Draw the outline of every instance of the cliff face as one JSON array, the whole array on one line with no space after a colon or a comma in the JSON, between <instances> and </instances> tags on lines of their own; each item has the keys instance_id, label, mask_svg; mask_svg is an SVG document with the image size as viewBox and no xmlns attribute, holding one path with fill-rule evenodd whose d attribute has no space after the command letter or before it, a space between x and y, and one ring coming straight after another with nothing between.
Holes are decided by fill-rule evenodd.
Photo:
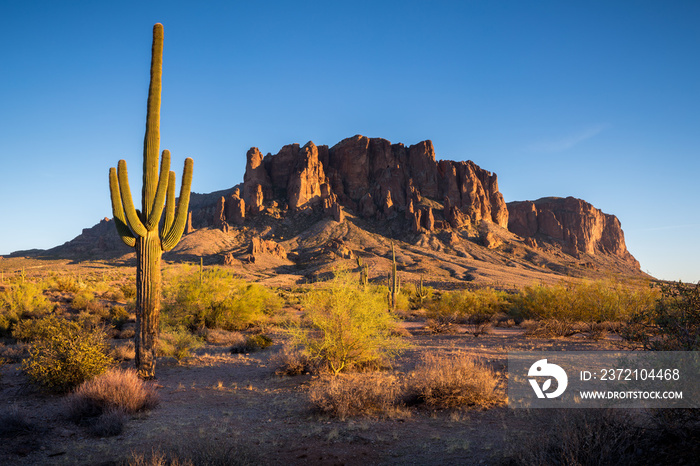
<instances>
[{"instance_id":1,"label":"cliff face","mask_svg":"<svg viewBox=\"0 0 700 466\"><path fill-rule=\"evenodd\" d=\"M414 230L436 228L431 207L418 207L423 197L443 204L443 222L437 226L458 228L468 222L486 221L506 228L508 221L508 210L498 187L497 176L480 168L472 162L436 161L433 143L428 140L409 147L379 138L369 138L358 135L342 141L332 147L316 146L312 141L300 148L298 144L284 146L277 154L263 157L256 147L248 151L243 190L247 213L255 214L263 208L265 203L276 202L294 212L321 205L336 217L341 206L364 218L391 219L401 211L415 225Z\"/></svg>"},{"instance_id":2,"label":"cliff face","mask_svg":"<svg viewBox=\"0 0 700 466\"><path fill-rule=\"evenodd\" d=\"M507 204L509 214L508 229L519 236L561 245L564 251L577 257L581 252L592 255L603 254L615 256L634 264L638 269L639 265L626 248L623 232L619 220L613 215L606 214L585 201L571 197L563 198L550 197L532 201L511 202Z\"/></svg>"}]
</instances>

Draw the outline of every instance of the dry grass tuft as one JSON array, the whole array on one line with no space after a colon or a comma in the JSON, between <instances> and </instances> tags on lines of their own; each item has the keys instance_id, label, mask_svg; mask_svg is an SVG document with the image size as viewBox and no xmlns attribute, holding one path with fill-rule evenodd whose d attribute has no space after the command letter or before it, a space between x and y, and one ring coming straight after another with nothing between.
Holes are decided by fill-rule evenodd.
<instances>
[{"instance_id":1,"label":"dry grass tuft","mask_svg":"<svg viewBox=\"0 0 700 466\"><path fill-rule=\"evenodd\" d=\"M639 457L640 446L644 444L644 431L625 410L592 410L574 409L572 410L545 410L546 414L537 414L531 420L533 425L550 425L550 429L538 435L529 434L521 439L513 439L513 443L519 451L514 455L515 464L528 465L558 464L563 465L598 465L611 464L620 465L655 464L654 460L648 463ZM541 415L548 419L536 419Z\"/></svg>"},{"instance_id":2,"label":"dry grass tuft","mask_svg":"<svg viewBox=\"0 0 700 466\"><path fill-rule=\"evenodd\" d=\"M317 409L324 413L336 416L342 419L354 416L388 416L400 412L397 407L402 390L402 382L394 375L383 373L349 373L331 377L321 378L310 387L310 400Z\"/></svg>"},{"instance_id":3,"label":"dry grass tuft","mask_svg":"<svg viewBox=\"0 0 700 466\"><path fill-rule=\"evenodd\" d=\"M410 375L407 384L407 395L409 400L435 408L478 407L487 407L504 403L504 398L498 390L498 381L493 371L480 364L472 357L462 352L445 355L428 354L424 356L422 361Z\"/></svg>"},{"instance_id":4,"label":"dry grass tuft","mask_svg":"<svg viewBox=\"0 0 700 466\"><path fill-rule=\"evenodd\" d=\"M258 451L236 440L221 441L214 438L195 438L177 446L168 448L164 450L160 448L154 449L148 454L141 454L133 452L130 459L126 464L132 466L236 466L264 464L259 457Z\"/></svg>"},{"instance_id":5,"label":"dry grass tuft","mask_svg":"<svg viewBox=\"0 0 700 466\"><path fill-rule=\"evenodd\" d=\"M313 370L312 363L306 354L301 349L285 345L282 350L272 356L271 361L276 368L275 373L278 375L284 375L291 376L309 373Z\"/></svg>"},{"instance_id":6,"label":"dry grass tuft","mask_svg":"<svg viewBox=\"0 0 700 466\"><path fill-rule=\"evenodd\" d=\"M3 408L0 412L0 438L5 439L12 438L26 434L35 433L40 430L37 425L28 420L23 411L18 410L16 406L11 406L8 408Z\"/></svg>"},{"instance_id":7,"label":"dry grass tuft","mask_svg":"<svg viewBox=\"0 0 700 466\"><path fill-rule=\"evenodd\" d=\"M262 350L272 345L273 341L269 336L262 334L253 334L246 337L244 341L234 345L229 349L232 354L248 353Z\"/></svg>"},{"instance_id":8,"label":"dry grass tuft","mask_svg":"<svg viewBox=\"0 0 700 466\"><path fill-rule=\"evenodd\" d=\"M67 405L69 417L76 422L81 422L87 419L99 416L111 411L119 410L129 414L151 409L157 406L159 402L155 387L151 383L142 381L133 369L112 369L99 376L82 384L67 397Z\"/></svg>"},{"instance_id":9,"label":"dry grass tuft","mask_svg":"<svg viewBox=\"0 0 700 466\"><path fill-rule=\"evenodd\" d=\"M126 361L135 359L135 348L133 340L129 340L121 344L116 344L113 349L113 354L115 358L119 361Z\"/></svg>"},{"instance_id":10,"label":"dry grass tuft","mask_svg":"<svg viewBox=\"0 0 700 466\"><path fill-rule=\"evenodd\" d=\"M241 344L245 342L245 338L244 335L236 331L229 331L221 329L210 329L205 327L198 333L203 337L207 343L220 346L233 346Z\"/></svg>"}]
</instances>

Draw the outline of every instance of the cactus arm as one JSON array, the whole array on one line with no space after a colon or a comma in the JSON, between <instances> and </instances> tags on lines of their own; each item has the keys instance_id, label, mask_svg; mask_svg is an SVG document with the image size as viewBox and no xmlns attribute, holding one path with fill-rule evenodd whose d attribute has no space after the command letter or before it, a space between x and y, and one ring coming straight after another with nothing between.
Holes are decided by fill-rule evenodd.
<instances>
[{"instance_id":1,"label":"cactus arm","mask_svg":"<svg viewBox=\"0 0 700 466\"><path fill-rule=\"evenodd\" d=\"M109 173L109 179L110 193L112 204L113 215L118 234L122 240L127 246L134 247L135 245L135 237L127 225L121 200L118 180L117 176L117 172L115 168L110 168Z\"/></svg>"},{"instance_id":2,"label":"cactus arm","mask_svg":"<svg viewBox=\"0 0 700 466\"><path fill-rule=\"evenodd\" d=\"M133 201L130 190L126 163L124 160L119 160L117 171L122 203L126 217L127 223L129 227L136 236L145 237L147 231L134 207Z\"/></svg>"},{"instance_id":3,"label":"cactus arm","mask_svg":"<svg viewBox=\"0 0 700 466\"><path fill-rule=\"evenodd\" d=\"M154 230L159 224L163 211L163 207L165 202L168 186L170 166L170 153L168 150L164 150L162 155L158 185L150 214L148 218L145 226L147 230Z\"/></svg>"},{"instance_id":4,"label":"cactus arm","mask_svg":"<svg viewBox=\"0 0 700 466\"><path fill-rule=\"evenodd\" d=\"M174 247L180 239L184 231L186 223L189 204L191 183L193 170L193 161L190 157L185 160L182 183L179 200L176 210L174 221L170 229L162 237L161 243L164 251L168 251Z\"/></svg>"},{"instance_id":5,"label":"cactus arm","mask_svg":"<svg viewBox=\"0 0 700 466\"><path fill-rule=\"evenodd\" d=\"M160 121L162 64L163 42L164 34L162 24L156 24L153 28L153 36L149 91L147 105L146 129L144 143L142 202L142 210L145 219L151 219L151 210L156 196L160 137Z\"/></svg>"},{"instance_id":6,"label":"cactus arm","mask_svg":"<svg viewBox=\"0 0 700 466\"><path fill-rule=\"evenodd\" d=\"M171 228L174 221L175 213L175 199L176 179L176 175L174 171L169 172L168 182L167 197L165 207L165 219L162 231L167 233Z\"/></svg>"}]
</instances>

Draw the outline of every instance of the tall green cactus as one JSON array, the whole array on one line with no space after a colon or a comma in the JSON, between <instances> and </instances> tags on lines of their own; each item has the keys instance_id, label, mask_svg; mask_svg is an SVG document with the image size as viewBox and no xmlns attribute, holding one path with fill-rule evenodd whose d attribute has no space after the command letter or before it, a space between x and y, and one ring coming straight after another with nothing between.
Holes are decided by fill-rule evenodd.
<instances>
[{"instance_id":1,"label":"tall green cactus","mask_svg":"<svg viewBox=\"0 0 700 466\"><path fill-rule=\"evenodd\" d=\"M163 252L172 249L180 239L184 231L187 217L193 168L193 162L190 157L185 160L181 190L177 208L175 200L176 176L170 169L170 154L168 150L163 151L158 174L160 133L159 129L160 121L163 33L163 24L155 24L153 30L153 39L144 151L142 197L141 211L135 209L128 180L126 161L120 160L116 169L112 167L109 172L109 182L113 213L117 230L123 242L127 245L135 248L137 261L136 282L136 317L137 331L135 337L136 367L140 377L147 379L155 378L155 362L161 294L161 257ZM165 218L161 225L161 218L165 208Z\"/></svg>"}]
</instances>

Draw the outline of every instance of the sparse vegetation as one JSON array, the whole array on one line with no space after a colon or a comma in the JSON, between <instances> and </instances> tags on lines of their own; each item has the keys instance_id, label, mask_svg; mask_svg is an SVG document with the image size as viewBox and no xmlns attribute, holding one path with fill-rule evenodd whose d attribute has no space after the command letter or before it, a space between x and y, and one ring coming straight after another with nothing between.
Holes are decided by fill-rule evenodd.
<instances>
[{"instance_id":1,"label":"sparse vegetation","mask_svg":"<svg viewBox=\"0 0 700 466\"><path fill-rule=\"evenodd\" d=\"M606 464L627 465L635 465L644 462L638 455L643 438L643 430L628 413L622 410L606 410L573 409L569 410L545 410L548 418L555 417L545 422L541 419L533 418L530 422L534 425L551 425L548 431L536 436L529 434L527 439L512 439L518 451L514 455L515 463L523 465L602 465Z\"/></svg>"}]
</instances>

